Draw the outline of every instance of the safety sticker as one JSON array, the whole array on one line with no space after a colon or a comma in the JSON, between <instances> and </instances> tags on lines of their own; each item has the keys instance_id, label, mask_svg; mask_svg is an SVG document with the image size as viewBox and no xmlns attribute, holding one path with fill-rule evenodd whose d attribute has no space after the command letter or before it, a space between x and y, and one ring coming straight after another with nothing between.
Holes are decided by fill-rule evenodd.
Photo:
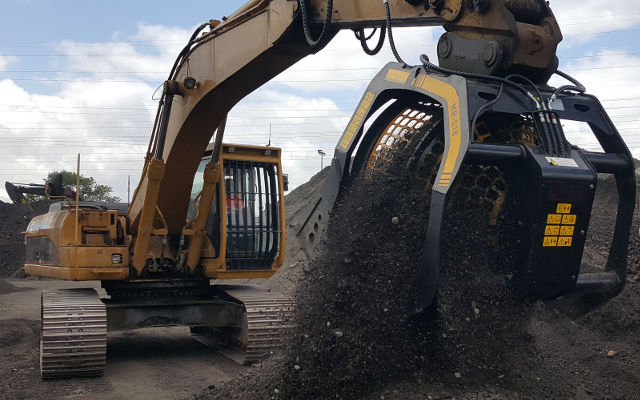
<instances>
[{"instance_id":1,"label":"safety sticker","mask_svg":"<svg viewBox=\"0 0 640 400\"><path fill-rule=\"evenodd\" d=\"M547 224L560 225L562 222L562 218L563 216L559 214L548 214L547 219Z\"/></svg>"},{"instance_id":2,"label":"safety sticker","mask_svg":"<svg viewBox=\"0 0 640 400\"><path fill-rule=\"evenodd\" d=\"M557 246L560 247L571 247L572 245L572 237L559 237L557 242Z\"/></svg>"},{"instance_id":3,"label":"safety sticker","mask_svg":"<svg viewBox=\"0 0 640 400\"><path fill-rule=\"evenodd\" d=\"M548 157L547 157L546 158L550 165L556 166L567 167L575 168L579 168L579 165L571 158Z\"/></svg>"},{"instance_id":4,"label":"safety sticker","mask_svg":"<svg viewBox=\"0 0 640 400\"><path fill-rule=\"evenodd\" d=\"M573 226L563 226L560 228L560 232L559 235L564 236L573 236L575 231L575 227Z\"/></svg>"},{"instance_id":5,"label":"safety sticker","mask_svg":"<svg viewBox=\"0 0 640 400\"><path fill-rule=\"evenodd\" d=\"M545 229L545 235L548 236L556 236L560 235L560 226L556 225L547 225Z\"/></svg>"},{"instance_id":6,"label":"safety sticker","mask_svg":"<svg viewBox=\"0 0 640 400\"><path fill-rule=\"evenodd\" d=\"M570 203L558 203L555 214L547 214L547 222L544 234L543 247L572 247L575 230L575 226L577 221L577 214L571 214L572 204Z\"/></svg>"},{"instance_id":7,"label":"safety sticker","mask_svg":"<svg viewBox=\"0 0 640 400\"><path fill-rule=\"evenodd\" d=\"M562 225L574 225L576 224L577 216L574 214L567 214L562 216Z\"/></svg>"}]
</instances>

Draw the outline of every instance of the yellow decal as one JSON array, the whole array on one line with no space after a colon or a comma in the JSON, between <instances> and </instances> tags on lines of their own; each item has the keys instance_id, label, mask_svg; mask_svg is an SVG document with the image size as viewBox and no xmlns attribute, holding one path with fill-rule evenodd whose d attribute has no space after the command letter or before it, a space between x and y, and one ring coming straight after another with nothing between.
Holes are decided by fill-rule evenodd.
<instances>
[{"instance_id":1,"label":"yellow decal","mask_svg":"<svg viewBox=\"0 0 640 400\"><path fill-rule=\"evenodd\" d=\"M426 91L437 95L445 99L447 107L449 127L448 136L449 140L448 142L449 148L443 159L442 176L439 182L439 186L446 187L452 183L444 177L449 177L455 172L455 168L459 157L462 143L462 138L461 131L462 127L460 111L460 102L458 93L454 86L427 75L422 75L417 79L416 86Z\"/></svg>"},{"instance_id":2,"label":"yellow decal","mask_svg":"<svg viewBox=\"0 0 640 400\"><path fill-rule=\"evenodd\" d=\"M564 236L573 236L574 234L574 226L562 226L560 230L560 231L559 235Z\"/></svg>"},{"instance_id":3,"label":"yellow decal","mask_svg":"<svg viewBox=\"0 0 640 400\"><path fill-rule=\"evenodd\" d=\"M572 206L570 203L559 203L556 210L557 214L547 214L547 224L545 228L545 235L543 243L543 247L571 247L573 243L573 236L575 232L575 226L577 218L577 214L570 214Z\"/></svg>"},{"instance_id":4,"label":"yellow decal","mask_svg":"<svg viewBox=\"0 0 640 400\"><path fill-rule=\"evenodd\" d=\"M547 225L545 231L545 235L552 236L558 236L560 233L560 227L556 225Z\"/></svg>"},{"instance_id":5,"label":"yellow decal","mask_svg":"<svg viewBox=\"0 0 640 400\"><path fill-rule=\"evenodd\" d=\"M547 219L547 224L554 224L558 225L562 223L562 215L556 214L548 214Z\"/></svg>"},{"instance_id":6,"label":"yellow decal","mask_svg":"<svg viewBox=\"0 0 640 400\"><path fill-rule=\"evenodd\" d=\"M572 245L572 237L559 237L558 239L557 246L560 247L571 247Z\"/></svg>"},{"instance_id":7,"label":"yellow decal","mask_svg":"<svg viewBox=\"0 0 640 400\"><path fill-rule=\"evenodd\" d=\"M360 127L368 111L372 104L373 100L375 96L372 92L366 92L362 100L346 130L341 139L339 144L343 149L347 150L349 147Z\"/></svg>"},{"instance_id":8,"label":"yellow decal","mask_svg":"<svg viewBox=\"0 0 640 400\"><path fill-rule=\"evenodd\" d=\"M385 79L386 80L390 82L400 83L401 84L405 84L408 80L410 74L408 71L404 71L392 69L391 69L387 71L387 73Z\"/></svg>"}]
</instances>

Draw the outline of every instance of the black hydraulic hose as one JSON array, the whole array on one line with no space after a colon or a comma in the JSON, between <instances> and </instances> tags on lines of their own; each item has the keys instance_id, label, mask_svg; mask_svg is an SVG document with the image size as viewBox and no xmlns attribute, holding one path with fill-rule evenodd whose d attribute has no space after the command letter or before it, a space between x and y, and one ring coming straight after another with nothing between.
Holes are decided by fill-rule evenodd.
<instances>
[{"instance_id":1,"label":"black hydraulic hose","mask_svg":"<svg viewBox=\"0 0 640 400\"><path fill-rule=\"evenodd\" d=\"M498 100L501 96L503 92L505 85L504 83L501 83L499 91L496 97L492 100L481 107L476 111L472 120L471 127L472 131L475 132L475 128L477 121L481 115L493 106Z\"/></svg>"},{"instance_id":2,"label":"black hydraulic hose","mask_svg":"<svg viewBox=\"0 0 640 400\"><path fill-rule=\"evenodd\" d=\"M384 8L385 6L386 22L387 34L388 34L390 46L393 54L396 60L404 66L409 66L403 60L400 56L396 48L394 39L393 38L391 23L391 17L389 5L387 0L383 0Z\"/></svg>"},{"instance_id":3,"label":"black hydraulic hose","mask_svg":"<svg viewBox=\"0 0 640 400\"><path fill-rule=\"evenodd\" d=\"M559 70L556 70L555 73L556 74L569 81L574 84L577 91L582 93L586 92L586 87L581 83L577 80L571 76Z\"/></svg>"},{"instance_id":4,"label":"black hydraulic hose","mask_svg":"<svg viewBox=\"0 0 640 400\"><path fill-rule=\"evenodd\" d=\"M384 43L386 36L386 31L384 27L381 27L378 42L376 46L372 49L368 47L367 41L373 37L376 32L378 28L375 28L370 35L365 37L364 33L364 29L354 30L354 33L356 37L360 42L362 48L365 53L372 56L378 54L382 47Z\"/></svg>"},{"instance_id":5,"label":"black hydraulic hose","mask_svg":"<svg viewBox=\"0 0 640 400\"><path fill-rule=\"evenodd\" d=\"M580 82L571 76L559 70L555 70L555 74L571 82L574 85L565 85L557 88L549 99L548 106L550 110L552 104L560 94L566 91L574 91L582 94L586 92L586 87ZM563 153L567 154L570 153L570 145L562 133L563 143ZM559 135L561 132L559 129Z\"/></svg>"},{"instance_id":6,"label":"black hydraulic hose","mask_svg":"<svg viewBox=\"0 0 640 400\"><path fill-rule=\"evenodd\" d=\"M500 88L498 93L495 98L478 109L473 118L472 121L471 129L475 129L476 122L482 114L495 105L504 92L505 82L501 82ZM539 91L535 85L527 78L521 75L515 74L511 74L504 78L505 80L514 83L510 80L513 78L520 78L524 80L529 82L535 88L539 95L541 95Z\"/></svg>"},{"instance_id":7,"label":"black hydraulic hose","mask_svg":"<svg viewBox=\"0 0 640 400\"><path fill-rule=\"evenodd\" d=\"M184 57L190 50L196 38L201 31L206 27L210 25L210 22L206 22L199 25L193 33L189 40L187 44L181 51L178 55L173 65L169 75L168 80L172 79L179 65L182 61ZM158 125L158 121L162 119L163 108L165 103L165 94L164 92L159 103L155 121L151 136L149 150L151 149L152 143L156 144L158 141L158 129L163 129Z\"/></svg>"},{"instance_id":8,"label":"black hydraulic hose","mask_svg":"<svg viewBox=\"0 0 640 400\"><path fill-rule=\"evenodd\" d=\"M555 90L549 100L549 108L552 102L554 102L557 97L563 92L568 91L574 91L580 93L586 93L586 87L581 83L577 80L569 75L557 69L554 73L571 82L574 85L566 85L562 86Z\"/></svg>"},{"instance_id":9,"label":"black hydraulic hose","mask_svg":"<svg viewBox=\"0 0 640 400\"><path fill-rule=\"evenodd\" d=\"M313 48L318 47L321 43L324 37L327 27L331 23L333 8L333 0L327 0L327 7L324 26L323 24L321 33L317 39L313 39L310 31L307 12L306 9L306 0L299 0L299 3L302 16L302 21L305 38L308 44Z\"/></svg>"},{"instance_id":10,"label":"black hydraulic hose","mask_svg":"<svg viewBox=\"0 0 640 400\"><path fill-rule=\"evenodd\" d=\"M420 60L422 63L425 70L430 70L438 72L445 75L459 75L467 78L507 84L517 89L526 96L538 107L538 101L521 85L507 79L494 76L479 74L465 72L447 69L431 63L427 55L424 54L420 56Z\"/></svg>"},{"instance_id":11,"label":"black hydraulic hose","mask_svg":"<svg viewBox=\"0 0 640 400\"><path fill-rule=\"evenodd\" d=\"M206 22L199 25L194 32L190 38L186 46L182 50L179 54L175 61L168 78L170 80L172 79L177 68L180 63L186 54L190 51L193 44L195 40L198 35L205 27L210 26L210 22Z\"/></svg>"},{"instance_id":12,"label":"black hydraulic hose","mask_svg":"<svg viewBox=\"0 0 640 400\"><path fill-rule=\"evenodd\" d=\"M543 145L545 151L554 155L565 155L569 153L569 144L565 137L555 124L558 123L557 118L551 114L551 104L553 101L553 94L550 98L548 104L545 105L541 92L535 84L528 78L523 75L511 75L525 81L535 88L541 105L540 114L543 117L542 126L544 136ZM553 132L549 131L550 127ZM560 93L557 90L556 93Z\"/></svg>"}]
</instances>

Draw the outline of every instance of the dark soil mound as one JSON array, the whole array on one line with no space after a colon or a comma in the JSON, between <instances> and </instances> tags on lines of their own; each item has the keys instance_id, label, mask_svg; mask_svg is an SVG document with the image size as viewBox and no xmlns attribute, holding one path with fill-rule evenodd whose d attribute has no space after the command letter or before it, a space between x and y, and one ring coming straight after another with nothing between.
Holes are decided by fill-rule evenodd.
<instances>
[{"instance_id":1,"label":"dark soil mound","mask_svg":"<svg viewBox=\"0 0 640 400\"><path fill-rule=\"evenodd\" d=\"M4 279L0 279L0 295L12 293L25 290L27 289L20 288L13 285Z\"/></svg>"},{"instance_id":2,"label":"dark soil mound","mask_svg":"<svg viewBox=\"0 0 640 400\"><path fill-rule=\"evenodd\" d=\"M509 242L509 206L496 227L487 228L487 220L472 207L448 207L443 243L443 268L437 305L421 320L411 317L415 289L414 280L429 212L424 182L415 183L415 178L400 175L390 179L380 179L375 183L358 181L353 183L334 210L324 249L311 264L297 268L298 283L299 329L286 350L222 388L204 391L197 399L323 399L346 398L354 399L455 398L461 399L640 398L640 390L630 383L640 379L640 372L635 361L640 353L640 303L637 284L631 282L624 293L603 306L592 308L580 299L569 297L549 302L528 303L512 293L508 265L512 265L512 249L501 244ZM584 261L598 267L606 261L617 201L613 180L604 179L599 187ZM637 273L639 261L637 223L631 237L629 266L631 278Z\"/></svg>"},{"instance_id":3,"label":"dark soil mound","mask_svg":"<svg viewBox=\"0 0 640 400\"><path fill-rule=\"evenodd\" d=\"M445 266L437 306L415 317L415 280L429 214L429 191L425 191L427 180L402 172L369 180L356 180L335 208L324 248L306 269L304 279L298 284L299 329L286 351L275 360L270 360L260 370L260 378L242 378L218 392L202 395L214 398L258 399L269 398L296 399L365 398L391 382L409 379L412 383L429 382L435 380L460 384L510 379L513 371L534 349L521 343L531 343L531 337L525 329L529 312L522 302L514 301L504 267L509 262L511 249L497 245L503 235L510 234L500 225L490 235L486 230L488 215L466 207L449 207L444 241ZM488 237L494 237L496 242L487 242Z\"/></svg>"},{"instance_id":4,"label":"dark soil mound","mask_svg":"<svg viewBox=\"0 0 640 400\"><path fill-rule=\"evenodd\" d=\"M6 203L0 201L0 277L14 277L20 275L23 267L25 250L24 247L24 232L30 220L35 216L47 212L49 207L50 202L42 202L34 203L29 206Z\"/></svg>"}]
</instances>

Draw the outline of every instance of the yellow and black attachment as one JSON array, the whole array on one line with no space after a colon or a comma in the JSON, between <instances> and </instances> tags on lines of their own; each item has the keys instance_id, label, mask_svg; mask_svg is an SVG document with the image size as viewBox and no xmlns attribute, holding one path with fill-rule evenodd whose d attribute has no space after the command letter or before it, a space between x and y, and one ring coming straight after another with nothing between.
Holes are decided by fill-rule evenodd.
<instances>
[{"instance_id":1,"label":"yellow and black attachment","mask_svg":"<svg viewBox=\"0 0 640 400\"><path fill-rule=\"evenodd\" d=\"M418 304L425 308L433 301L437 288L440 270L440 246L446 205L457 195L475 187L464 180L461 171L475 165L481 176L475 180L491 203L491 223L500 211L506 195L518 199L518 211L514 221L518 254L512 269L521 290L537 297L552 297L576 289L613 295L623 288L626 278L627 247L635 199L635 182L631 154L595 97L564 89L556 91L515 83L516 78L509 82L439 73L423 67L409 67L390 62L371 82L336 148L331 168L320 193L310 205L308 216L296 233L302 246L309 253L326 226L330 211L343 183L350 176L364 170L382 168L395 156L418 160L436 157L438 166L430 180L430 211L423 254L417 274ZM614 175L617 183L619 202L614 235L607 264L598 272L581 273L580 265L599 173ZM587 152L569 144L562 129L562 119L587 122L605 152L599 153ZM508 186L500 171L507 171L515 177ZM410 151L395 151L413 145ZM416 163L414 168L419 169L424 164ZM370 118L368 130L363 129Z\"/></svg>"}]
</instances>

